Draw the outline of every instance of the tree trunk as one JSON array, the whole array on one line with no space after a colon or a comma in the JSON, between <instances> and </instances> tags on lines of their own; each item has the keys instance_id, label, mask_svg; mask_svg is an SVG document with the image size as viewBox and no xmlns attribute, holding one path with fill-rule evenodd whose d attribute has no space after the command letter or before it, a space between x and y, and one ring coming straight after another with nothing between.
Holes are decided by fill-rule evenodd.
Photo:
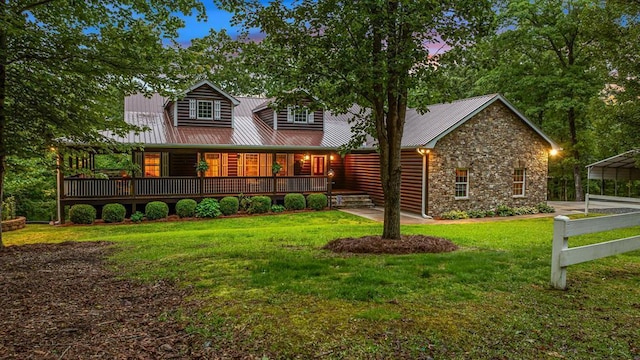
<instances>
[{"instance_id":1,"label":"tree trunk","mask_svg":"<svg viewBox=\"0 0 640 360\"><path fill-rule=\"evenodd\" d=\"M400 151L389 150L386 154L380 154L381 158L381 162L386 162L386 166L380 166L386 170L386 180L383 184L384 198L384 218L383 233L382 237L385 239L400 239L401 235L400 226L400 203L401 165Z\"/></svg>"},{"instance_id":2,"label":"tree trunk","mask_svg":"<svg viewBox=\"0 0 640 360\"><path fill-rule=\"evenodd\" d=\"M2 202L4 194L3 189L4 184L5 164L6 151L5 144L5 137L6 115L5 105L6 93L6 82L7 46L7 35L5 27L7 23L6 18L7 17L6 10L6 0L0 0L0 221L2 218ZM4 248L4 244L2 238L2 230L0 225L0 250Z\"/></svg>"},{"instance_id":3,"label":"tree trunk","mask_svg":"<svg viewBox=\"0 0 640 360\"><path fill-rule=\"evenodd\" d=\"M577 148L578 142L576 124L576 117L575 108L571 107L568 111L568 119L571 141L572 149L571 153L574 160L573 171L574 182L575 192L575 201L584 201L584 194L582 186L582 171L580 163L580 154Z\"/></svg>"}]
</instances>

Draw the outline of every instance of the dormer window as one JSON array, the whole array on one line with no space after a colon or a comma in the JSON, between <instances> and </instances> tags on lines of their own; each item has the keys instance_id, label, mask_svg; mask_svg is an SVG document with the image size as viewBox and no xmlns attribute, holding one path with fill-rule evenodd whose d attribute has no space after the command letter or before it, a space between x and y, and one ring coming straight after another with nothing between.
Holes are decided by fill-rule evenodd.
<instances>
[{"instance_id":1,"label":"dormer window","mask_svg":"<svg viewBox=\"0 0 640 360\"><path fill-rule=\"evenodd\" d=\"M212 120L213 118L213 101L205 100L197 100L197 118L199 119L203 119Z\"/></svg>"},{"instance_id":2,"label":"dormer window","mask_svg":"<svg viewBox=\"0 0 640 360\"><path fill-rule=\"evenodd\" d=\"M313 123L313 112L310 112L308 108L299 106L287 106L287 121L291 123L302 123L304 124L309 123Z\"/></svg>"}]
</instances>

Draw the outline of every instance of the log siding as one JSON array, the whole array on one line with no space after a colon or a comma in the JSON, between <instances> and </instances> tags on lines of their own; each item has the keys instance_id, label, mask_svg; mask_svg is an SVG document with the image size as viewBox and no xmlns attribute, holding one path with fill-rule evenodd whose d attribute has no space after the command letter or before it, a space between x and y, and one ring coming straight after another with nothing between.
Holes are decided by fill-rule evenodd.
<instances>
[{"instance_id":1,"label":"log siding","mask_svg":"<svg viewBox=\"0 0 640 360\"><path fill-rule=\"evenodd\" d=\"M218 127L224 127L228 128L232 127L233 105L229 99L218 92L206 84L203 85L193 90L187 94L185 98L177 101L178 126L195 126ZM197 100L216 101L220 101L221 105L221 120L201 119L190 119L189 112L189 102L193 99Z\"/></svg>"}]
</instances>

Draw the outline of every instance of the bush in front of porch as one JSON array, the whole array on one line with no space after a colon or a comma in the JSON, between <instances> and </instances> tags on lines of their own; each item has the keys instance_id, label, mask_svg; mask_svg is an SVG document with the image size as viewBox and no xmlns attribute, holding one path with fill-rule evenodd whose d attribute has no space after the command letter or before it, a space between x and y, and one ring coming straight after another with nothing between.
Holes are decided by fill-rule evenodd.
<instances>
[{"instance_id":1,"label":"bush in front of porch","mask_svg":"<svg viewBox=\"0 0 640 360\"><path fill-rule=\"evenodd\" d=\"M169 212L169 207L165 202L159 201L154 201L148 203L145 207L145 215L148 220L154 220L163 219L167 217Z\"/></svg>"},{"instance_id":2,"label":"bush in front of porch","mask_svg":"<svg viewBox=\"0 0 640 360\"><path fill-rule=\"evenodd\" d=\"M320 193L316 193L314 194L309 194L307 197L307 204L309 208L317 211L322 210L328 205L327 196L324 194Z\"/></svg>"},{"instance_id":3,"label":"bush in front of porch","mask_svg":"<svg viewBox=\"0 0 640 360\"><path fill-rule=\"evenodd\" d=\"M219 203L222 214L227 216L230 215L236 215L239 209L239 199L236 197L229 196L221 199Z\"/></svg>"},{"instance_id":4,"label":"bush in front of porch","mask_svg":"<svg viewBox=\"0 0 640 360\"><path fill-rule=\"evenodd\" d=\"M285 195L284 200L284 205L287 210L301 210L305 209L306 205L305 199L303 194L297 193L290 193Z\"/></svg>"},{"instance_id":5,"label":"bush in front of porch","mask_svg":"<svg viewBox=\"0 0 640 360\"><path fill-rule=\"evenodd\" d=\"M69 215L72 222L76 224L91 224L95 221L97 212L95 208L91 205L85 204L76 204L71 207Z\"/></svg>"},{"instance_id":6,"label":"bush in front of porch","mask_svg":"<svg viewBox=\"0 0 640 360\"><path fill-rule=\"evenodd\" d=\"M194 217L197 205L196 201L192 199L182 199L177 202L175 207L176 213L180 218Z\"/></svg>"}]
</instances>

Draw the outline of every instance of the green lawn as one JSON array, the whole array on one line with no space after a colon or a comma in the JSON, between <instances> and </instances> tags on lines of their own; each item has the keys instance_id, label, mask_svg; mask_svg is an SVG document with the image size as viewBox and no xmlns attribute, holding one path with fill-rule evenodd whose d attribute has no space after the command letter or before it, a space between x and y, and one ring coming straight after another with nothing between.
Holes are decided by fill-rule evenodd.
<instances>
[{"instance_id":1,"label":"green lawn","mask_svg":"<svg viewBox=\"0 0 640 360\"><path fill-rule=\"evenodd\" d=\"M331 239L381 233L381 225L344 213L334 211L288 215L130 225L59 227L31 225L21 231L3 234L8 245L40 242L105 240L115 242L118 250L112 257L113 267L126 276L143 280L170 279L194 288L199 308L198 313L176 310L175 314L189 323L189 329L210 338L212 346L237 346L257 355L273 358L381 358L496 359L632 359L640 357L640 251L570 267L568 271L568 292L549 288L552 218L446 225L419 225L402 227L405 234L426 234L448 238L461 247L454 253L382 256L376 255L341 256L320 250ZM571 246L640 234L640 227L570 239Z\"/></svg>"}]
</instances>

